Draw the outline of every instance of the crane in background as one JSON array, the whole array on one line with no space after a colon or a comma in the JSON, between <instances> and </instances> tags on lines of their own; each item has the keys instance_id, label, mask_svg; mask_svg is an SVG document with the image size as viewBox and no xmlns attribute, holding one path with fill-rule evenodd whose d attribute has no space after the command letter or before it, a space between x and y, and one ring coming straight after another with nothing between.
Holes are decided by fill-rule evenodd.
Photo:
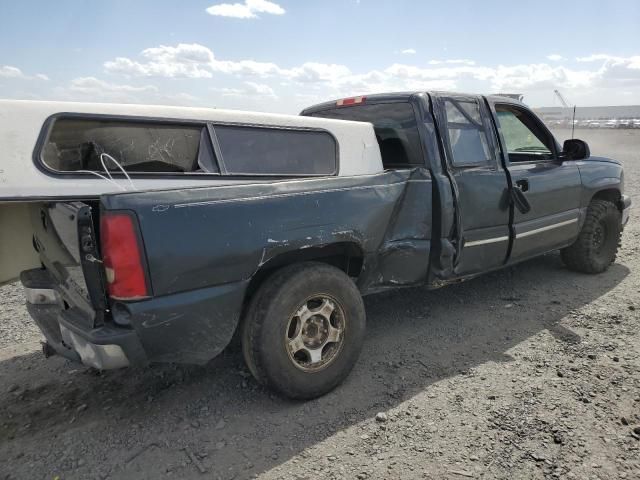
<instances>
[{"instance_id":1,"label":"crane in background","mask_svg":"<svg viewBox=\"0 0 640 480\"><path fill-rule=\"evenodd\" d=\"M554 92L556 96L557 96L561 103L565 108L571 108L567 101L559 91L560 90L555 89Z\"/></svg>"},{"instance_id":2,"label":"crane in background","mask_svg":"<svg viewBox=\"0 0 640 480\"><path fill-rule=\"evenodd\" d=\"M574 103L573 107L571 107L564 97L559 91L558 89L555 89L554 92L557 97L560 101L564 108L573 108L572 123L572 138L574 137L575 121L576 106Z\"/></svg>"}]
</instances>

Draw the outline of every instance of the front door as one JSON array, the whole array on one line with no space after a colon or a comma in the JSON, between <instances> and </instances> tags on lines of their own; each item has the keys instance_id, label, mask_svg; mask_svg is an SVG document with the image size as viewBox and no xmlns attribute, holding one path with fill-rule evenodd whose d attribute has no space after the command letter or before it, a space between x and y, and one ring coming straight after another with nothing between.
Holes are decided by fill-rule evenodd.
<instances>
[{"instance_id":1,"label":"front door","mask_svg":"<svg viewBox=\"0 0 640 480\"><path fill-rule=\"evenodd\" d=\"M442 137L449 170L458 191L457 198L458 230L458 255L455 274L461 276L477 273L501 266L506 262L509 244L509 217L508 186L506 173L500 161L498 145L491 122L490 113L482 97L455 95L445 95L434 98L440 108L436 109L439 128Z\"/></svg>"},{"instance_id":2,"label":"front door","mask_svg":"<svg viewBox=\"0 0 640 480\"><path fill-rule=\"evenodd\" d=\"M498 125L507 168L511 178L512 186L521 190L532 208L525 214L517 208L513 208L513 229L514 239L509 262L514 262L568 245L577 237L579 231L581 182L579 170L574 161L563 161L558 159L558 145L549 131L533 113L519 104L492 102L490 104Z\"/></svg>"}]
</instances>

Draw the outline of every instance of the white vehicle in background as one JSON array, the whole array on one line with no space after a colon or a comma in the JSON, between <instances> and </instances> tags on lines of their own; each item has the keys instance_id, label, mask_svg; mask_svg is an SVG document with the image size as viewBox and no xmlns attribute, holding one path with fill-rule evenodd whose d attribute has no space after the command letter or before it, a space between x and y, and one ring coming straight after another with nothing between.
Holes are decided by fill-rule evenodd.
<instances>
[{"instance_id":1,"label":"white vehicle in background","mask_svg":"<svg viewBox=\"0 0 640 480\"><path fill-rule=\"evenodd\" d=\"M613 129L618 128L618 120L616 119L613 119L606 121L603 126L605 128Z\"/></svg>"},{"instance_id":2,"label":"white vehicle in background","mask_svg":"<svg viewBox=\"0 0 640 480\"><path fill-rule=\"evenodd\" d=\"M592 120L594 121L589 121L588 126L588 128L601 128L602 124L598 121Z\"/></svg>"},{"instance_id":3,"label":"white vehicle in background","mask_svg":"<svg viewBox=\"0 0 640 480\"><path fill-rule=\"evenodd\" d=\"M631 128L638 129L640 129L640 119L633 119L631 123Z\"/></svg>"}]
</instances>

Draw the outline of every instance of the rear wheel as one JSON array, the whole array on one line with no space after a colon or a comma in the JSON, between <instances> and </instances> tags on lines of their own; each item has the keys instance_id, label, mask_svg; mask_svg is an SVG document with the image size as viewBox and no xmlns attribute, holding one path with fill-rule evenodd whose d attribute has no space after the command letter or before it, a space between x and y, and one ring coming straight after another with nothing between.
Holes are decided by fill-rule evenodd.
<instances>
[{"instance_id":1,"label":"rear wheel","mask_svg":"<svg viewBox=\"0 0 640 480\"><path fill-rule=\"evenodd\" d=\"M361 295L352 280L342 271L332 266L320 263L300 263L281 269L266 280L253 297L243 323L242 344L245 360L254 377L261 383L274 389L291 398L306 399L317 397L331 391L348 375L356 362L364 339L365 313Z\"/></svg>"},{"instance_id":2,"label":"rear wheel","mask_svg":"<svg viewBox=\"0 0 640 480\"><path fill-rule=\"evenodd\" d=\"M620 241L621 231L621 213L612 202L597 199L592 201L587 210L587 216L581 231L576 241L571 245L560 252L564 262L570 269L586 273L599 273L605 271L615 260Z\"/></svg>"}]
</instances>

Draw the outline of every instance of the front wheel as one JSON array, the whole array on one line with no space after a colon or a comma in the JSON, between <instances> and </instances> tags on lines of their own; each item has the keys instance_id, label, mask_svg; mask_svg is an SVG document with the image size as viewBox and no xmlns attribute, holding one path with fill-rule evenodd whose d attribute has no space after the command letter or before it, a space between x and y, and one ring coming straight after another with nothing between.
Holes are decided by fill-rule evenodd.
<instances>
[{"instance_id":1,"label":"front wheel","mask_svg":"<svg viewBox=\"0 0 640 480\"><path fill-rule=\"evenodd\" d=\"M608 201L596 199L590 203L584 224L576 241L561 251L562 260L571 270L587 273L600 273L606 270L614 261L616 257L621 235L621 213L615 205Z\"/></svg>"},{"instance_id":2,"label":"front wheel","mask_svg":"<svg viewBox=\"0 0 640 480\"><path fill-rule=\"evenodd\" d=\"M356 362L363 343L365 327L365 312L362 298L354 282L341 270L326 264L309 262L292 265L281 269L265 280L252 299L243 322L242 343L245 361L256 380L291 398L308 399L320 396L332 390L348 375Z\"/></svg>"}]
</instances>

